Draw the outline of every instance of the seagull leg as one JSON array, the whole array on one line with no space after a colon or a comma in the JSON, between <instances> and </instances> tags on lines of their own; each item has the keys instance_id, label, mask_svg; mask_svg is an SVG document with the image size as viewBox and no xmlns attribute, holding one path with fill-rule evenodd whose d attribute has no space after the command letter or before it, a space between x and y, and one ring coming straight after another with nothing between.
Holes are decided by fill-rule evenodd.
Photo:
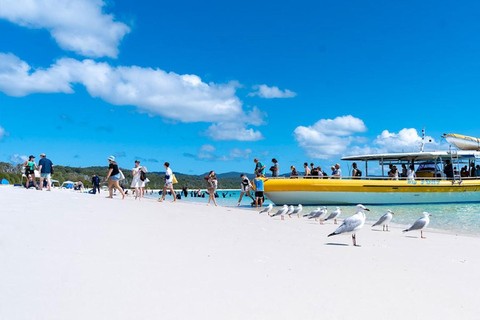
<instances>
[{"instance_id":1,"label":"seagull leg","mask_svg":"<svg viewBox=\"0 0 480 320\"><path fill-rule=\"evenodd\" d=\"M386 225L386 226L386 230L388 233L389 229L388 225Z\"/></svg>"},{"instance_id":2,"label":"seagull leg","mask_svg":"<svg viewBox=\"0 0 480 320\"><path fill-rule=\"evenodd\" d=\"M423 236L423 230L421 230L421 237L422 239L426 239L427 238Z\"/></svg>"},{"instance_id":3,"label":"seagull leg","mask_svg":"<svg viewBox=\"0 0 480 320\"><path fill-rule=\"evenodd\" d=\"M353 245L359 247L361 246L359 245L357 245L356 240L356 235L354 234L352 234Z\"/></svg>"},{"instance_id":4,"label":"seagull leg","mask_svg":"<svg viewBox=\"0 0 480 320\"><path fill-rule=\"evenodd\" d=\"M281 220L284 220L284 215L282 213L281 218Z\"/></svg>"},{"instance_id":5,"label":"seagull leg","mask_svg":"<svg viewBox=\"0 0 480 320\"><path fill-rule=\"evenodd\" d=\"M334 224L337 224L337 220L335 218L334 220Z\"/></svg>"}]
</instances>

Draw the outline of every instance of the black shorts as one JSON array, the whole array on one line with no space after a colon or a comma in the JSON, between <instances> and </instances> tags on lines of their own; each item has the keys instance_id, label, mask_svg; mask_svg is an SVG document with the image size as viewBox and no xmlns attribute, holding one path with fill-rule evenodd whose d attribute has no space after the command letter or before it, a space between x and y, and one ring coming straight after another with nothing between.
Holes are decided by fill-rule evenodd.
<instances>
[{"instance_id":1,"label":"black shorts","mask_svg":"<svg viewBox=\"0 0 480 320\"><path fill-rule=\"evenodd\" d=\"M255 197L258 198L263 198L263 191L256 191L255 193Z\"/></svg>"},{"instance_id":2,"label":"black shorts","mask_svg":"<svg viewBox=\"0 0 480 320\"><path fill-rule=\"evenodd\" d=\"M34 174L34 171L28 170L26 170L25 173L26 176L33 174Z\"/></svg>"}]
</instances>

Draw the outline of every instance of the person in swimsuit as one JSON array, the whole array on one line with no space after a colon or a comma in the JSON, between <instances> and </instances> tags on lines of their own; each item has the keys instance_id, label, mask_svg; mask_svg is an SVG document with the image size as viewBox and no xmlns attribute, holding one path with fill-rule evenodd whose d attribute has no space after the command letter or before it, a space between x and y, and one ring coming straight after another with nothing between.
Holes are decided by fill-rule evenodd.
<instances>
[{"instance_id":1,"label":"person in swimsuit","mask_svg":"<svg viewBox=\"0 0 480 320\"><path fill-rule=\"evenodd\" d=\"M25 175L28 181L31 176L33 183L33 184L36 189L37 187L35 175L35 171L33 170L37 169L37 166L35 162L35 156L31 155L30 154L29 158L23 165L25 168ZM28 187L28 182L27 184L27 189Z\"/></svg>"},{"instance_id":2,"label":"person in swimsuit","mask_svg":"<svg viewBox=\"0 0 480 320\"><path fill-rule=\"evenodd\" d=\"M250 188L251 184L248 178L245 174L241 174L241 176L240 176L242 180L241 185L241 191L237 206L240 206L240 204L244 194L245 194L249 197L254 201L256 201L250 193Z\"/></svg>"}]
</instances>

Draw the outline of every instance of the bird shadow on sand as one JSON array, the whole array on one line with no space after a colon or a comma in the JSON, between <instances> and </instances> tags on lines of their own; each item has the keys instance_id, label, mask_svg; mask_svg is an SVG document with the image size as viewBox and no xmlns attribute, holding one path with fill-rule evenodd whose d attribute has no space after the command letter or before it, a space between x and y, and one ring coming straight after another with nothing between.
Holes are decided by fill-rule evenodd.
<instances>
[{"instance_id":1,"label":"bird shadow on sand","mask_svg":"<svg viewBox=\"0 0 480 320\"><path fill-rule=\"evenodd\" d=\"M371 229L372 231L377 232L391 232L389 231L384 231L380 229Z\"/></svg>"},{"instance_id":2,"label":"bird shadow on sand","mask_svg":"<svg viewBox=\"0 0 480 320\"><path fill-rule=\"evenodd\" d=\"M408 235L404 237L408 238L412 238L417 239L421 237L416 236L408 236Z\"/></svg>"},{"instance_id":3,"label":"bird shadow on sand","mask_svg":"<svg viewBox=\"0 0 480 320\"><path fill-rule=\"evenodd\" d=\"M349 246L348 244L336 243L325 243L325 245L334 246Z\"/></svg>"}]
</instances>

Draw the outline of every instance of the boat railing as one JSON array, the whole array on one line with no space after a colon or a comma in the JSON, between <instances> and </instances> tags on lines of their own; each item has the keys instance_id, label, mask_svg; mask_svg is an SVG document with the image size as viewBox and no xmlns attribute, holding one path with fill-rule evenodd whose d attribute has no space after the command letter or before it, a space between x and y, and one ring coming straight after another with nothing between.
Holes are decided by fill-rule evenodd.
<instances>
[{"instance_id":1,"label":"boat railing","mask_svg":"<svg viewBox=\"0 0 480 320\"><path fill-rule=\"evenodd\" d=\"M328 177L308 176L280 176L278 177L265 177L268 179L302 179L323 180L321 179L330 180L379 180L398 181L413 180L406 177L401 177L395 178L389 177L373 176L359 177L347 176L343 176L339 178ZM416 177L413 181L425 180L446 181L455 181L459 179L450 178L442 176L443 177ZM480 179L480 177L462 177L461 180L471 180Z\"/></svg>"}]
</instances>

